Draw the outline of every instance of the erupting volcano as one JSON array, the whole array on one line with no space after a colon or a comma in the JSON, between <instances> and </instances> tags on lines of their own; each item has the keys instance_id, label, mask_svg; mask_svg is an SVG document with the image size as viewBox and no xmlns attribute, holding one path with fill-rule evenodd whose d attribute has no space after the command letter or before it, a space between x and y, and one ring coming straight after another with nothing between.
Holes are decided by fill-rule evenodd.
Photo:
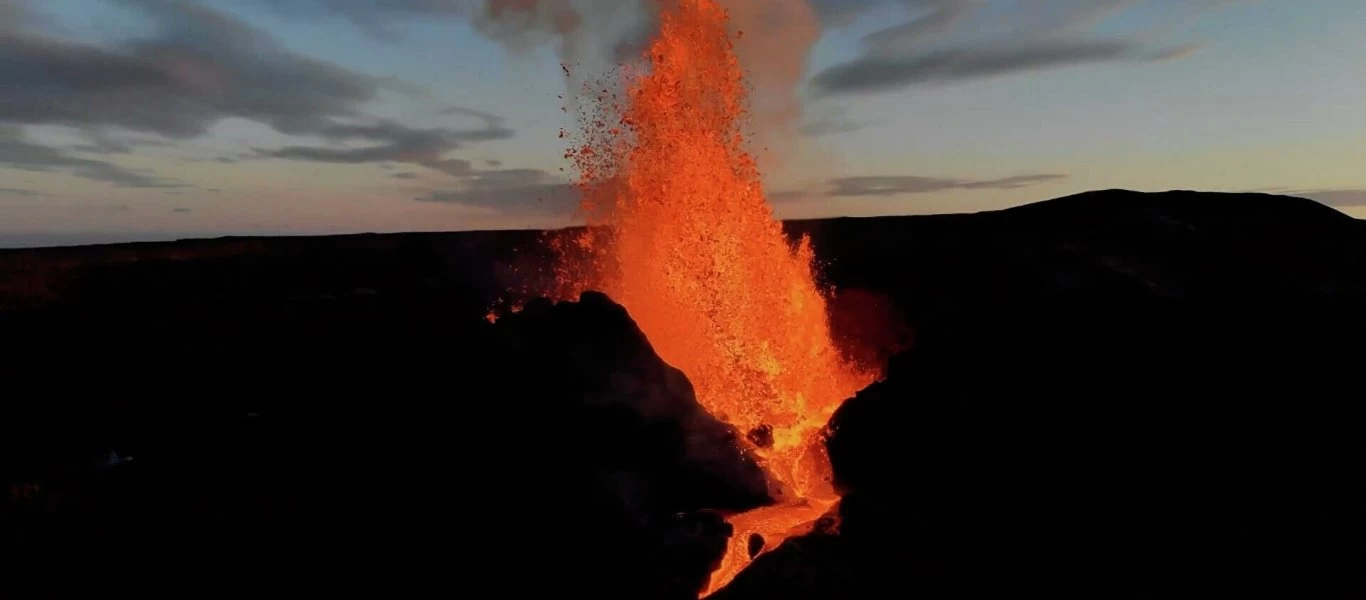
<instances>
[{"instance_id":1,"label":"erupting volcano","mask_svg":"<svg viewBox=\"0 0 1366 600\"><path fill-rule=\"evenodd\" d=\"M831 337L824 293L813 274L813 252L807 238L791 244L765 200L757 164L745 147L748 97L743 70L734 51L725 10L714 0L677 0L662 12L659 33L644 53L646 68L624 72L626 88L623 100L602 89L593 116L585 120L585 143L567 154L579 170L584 212L591 227L573 245L589 259L564 259L558 270L563 295L598 288L625 306L663 359L687 374L703 407L745 434L742 441L769 476L774 505L728 518L735 530L721 565L712 575L705 595L727 584L751 559L751 541L756 533L764 539L761 552L776 547L784 538L807 531L837 502L824 443L825 425L840 403L876 378L842 357Z\"/></svg>"}]
</instances>

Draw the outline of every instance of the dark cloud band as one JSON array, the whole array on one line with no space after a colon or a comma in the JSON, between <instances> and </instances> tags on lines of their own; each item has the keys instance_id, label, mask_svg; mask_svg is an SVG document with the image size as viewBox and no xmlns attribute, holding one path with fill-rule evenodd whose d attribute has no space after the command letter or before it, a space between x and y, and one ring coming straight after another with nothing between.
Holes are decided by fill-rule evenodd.
<instances>
[{"instance_id":1,"label":"dark cloud band","mask_svg":"<svg viewBox=\"0 0 1366 600\"><path fill-rule=\"evenodd\" d=\"M1156 46L1139 38L1092 38L1084 33L1105 18L1137 4L1134 0L1041 0L1025 3L1014 9L982 0L903 0L913 17L865 36L863 52L853 60L826 68L813 76L811 83L816 93L829 96L887 91L928 84L940 84L1089 64L1113 62L1156 62L1186 57L1200 48L1200 44L1183 44L1172 47ZM1196 11L1227 0L1189 0L1180 10ZM879 4L876 0L862 0L852 4L863 7Z\"/></svg>"}]
</instances>

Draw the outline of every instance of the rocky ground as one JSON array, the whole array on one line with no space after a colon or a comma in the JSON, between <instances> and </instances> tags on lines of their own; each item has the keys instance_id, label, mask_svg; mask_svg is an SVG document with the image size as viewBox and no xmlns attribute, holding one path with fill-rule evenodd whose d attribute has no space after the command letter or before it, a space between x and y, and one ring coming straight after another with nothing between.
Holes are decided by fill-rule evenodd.
<instances>
[{"instance_id":1,"label":"rocky ground","mask_svg":"<svg viewBox=\"0 0 1366 600\"><path fill-rule=\"evenodd\" d=\"M0 375L8 390L0 399L0 597L221 598L299 593L377 596L434 591L618 598L693 598L728 534L717 512L765 502L761 473L724 441L736 434L698 409L685 377L658 359L622 307L595 293L575 303L538 302L491 325L482 317L508 289L535 279L544 257L534 232L505 232L211 240L0 252ZM1366 348L1366 224L1306 200L1262 195L1142 194L1109 190L982 214L793 222L788 230L812 235L829 281L842 290L831 315L842 339L874 361L896 350L886 379L852 398L836 415L830 449L844 499L839 535L795 539L761 558L717 598L1190 598L1231 597L1356 598L1366 594L1366 418L1359 374Z\"/></svg>"}]
</instances>

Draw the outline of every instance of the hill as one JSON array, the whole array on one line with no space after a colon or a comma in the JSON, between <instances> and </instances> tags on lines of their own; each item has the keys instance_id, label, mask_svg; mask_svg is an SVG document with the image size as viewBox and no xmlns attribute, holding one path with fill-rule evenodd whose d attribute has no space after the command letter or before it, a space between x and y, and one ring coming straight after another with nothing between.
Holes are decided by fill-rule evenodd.
<instances>
[{"instance_id":1,"label":"hill","mask_svg":"<svg viewBox=\"0 0 1366 600\"><path fill-rule=\"evenodd\" d=\"M693 598L727 532L715 512L765 502L753 465L723 442L734 433L699 411L685 378L659 360L624 311L602 295L557 305L539 301L493 325L483 319L491 304L539 273L546 257L534 231L287 238L237 238L0 252L0 363L8 391L0 401L0 529L8 530L2 584L12 597L197 597L340 591L362 596L491 584L506 592L627 598ZM1275 196L1110 190L980 214L789 222L790 233L811 235L828 281L839 289L831 321L856 346L895 351L887 375L836 413L830 450L844 499L839 537L809 535L764 555L717 598L1049 597L1206 598L1213 596L1356 597L1366 593L1366 439L1357 374L1366 349L1366 224L1309 201Z\"/></svg>"}]
</instances>

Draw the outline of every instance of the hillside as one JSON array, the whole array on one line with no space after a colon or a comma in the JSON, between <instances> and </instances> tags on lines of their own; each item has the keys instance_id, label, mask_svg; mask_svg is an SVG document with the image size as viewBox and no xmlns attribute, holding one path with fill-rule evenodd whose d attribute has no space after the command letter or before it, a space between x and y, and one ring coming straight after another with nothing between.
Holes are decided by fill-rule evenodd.
<instances>
[{"instance_id":1,"label":"hillside","mask_svg":"<svg viewBox=\"0 0 1366 600\"><path fill-rule=\"evenodd\" d=\"M766 501L752 462L726 449L727 428L700 411L682 374L661 362L622 309L598 294L576 303L537 302L493 325L484 319L490 305L537 274L546 257L533 231L210 240L0 251L0 373L11 391L0 400L0 529L9 531L0 579L11 597L193 597L332 592L379 596L490 583L509 593L635 598L693 598L727 532L713 510L748 508ZM836 413L830 451L844 499L839 537L810 535L765 555L716 598L1062 598L1357 597L1366 593L1366 438L1358 372L1366 357L1366 224L1307 200L1273 196L1111 190L979 214L790 222L789 232L811 234L827 280L840 290L830 316L843 340L893 356L887 375ZM491 577L508 566L526 577Z\"/></svg>"}]
</instances>

